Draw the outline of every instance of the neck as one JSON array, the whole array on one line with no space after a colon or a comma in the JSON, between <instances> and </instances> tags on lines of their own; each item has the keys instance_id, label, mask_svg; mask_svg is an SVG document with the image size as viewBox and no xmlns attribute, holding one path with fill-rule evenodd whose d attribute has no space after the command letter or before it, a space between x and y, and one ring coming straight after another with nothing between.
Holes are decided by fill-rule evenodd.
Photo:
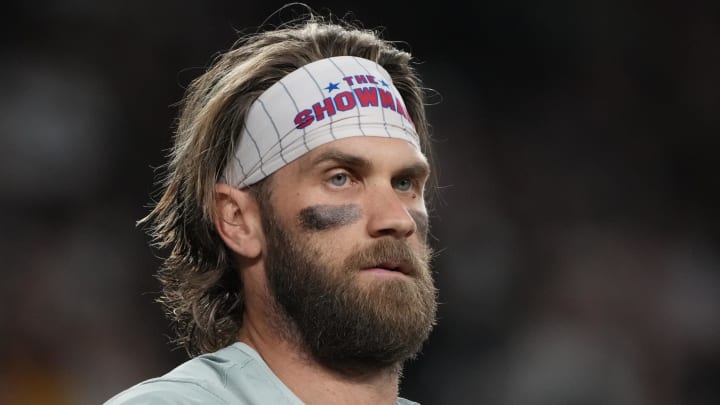
<instances>
[{"instance_id":1,"label":"neck","mask_svg":"<svg viewBox=\"0 0 720 405\"><path fill-rule=\"evenodd\" d=\"M296 339L290 339L286 333L279 333L271 324L272 315L253 316L252 312L246 312L238 339L256 350L279 379L305 403L309 405L334 404L345 405L376 404L394 405L397 401L399 382L400 367L392 367L357 375L348 375L326 368L313 359Z\"/></svg>"}]
</instances>

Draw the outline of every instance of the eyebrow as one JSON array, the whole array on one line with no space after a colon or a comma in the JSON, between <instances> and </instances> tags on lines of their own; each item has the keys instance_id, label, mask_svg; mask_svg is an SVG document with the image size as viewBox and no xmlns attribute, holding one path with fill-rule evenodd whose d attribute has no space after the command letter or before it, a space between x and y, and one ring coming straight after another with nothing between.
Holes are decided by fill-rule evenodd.
<instances>
[{"instance_id":1,"label":"eyebrow","mask_svg":"<svg viewBox=\"0 0 720 405\"><path fill-rule=\"evenodd\" d=\"M394 175L398 177L409 177L423 179L429 177L430 171L428 164L424 162L418 162L403 168L397 171Z\"/></svg>"},{"instance_id":2,"label":"eyebrow","mask_svg":"<svg viewBox=\"0 0 720 405\"><path fill-rule=\"evenodd\" d=\"M302 170L307 172L319 164L328 161L336 162L361 171L369 169L372 165L369 160L359 156L350 154L332 149L322 153L310 161ZM426 162L422 161L411 164L396 171L393 176L403 176L421 178L429 177L430 169Z\"/></svg>"},{"instance_id":3,"label":"eyebrow","mask_svg":"<svg viewBox=\"0 0 720 405\"><path fill-rule=\"evenodd\" d=\"M371 166L371 162L364 158L354 155L349 154L336 150L329 150L322 153L310 161L308 165L302 171L307 171L321 163L328 161L333 161L358 169L366 169Z\"/></svg>"}]
</instances>

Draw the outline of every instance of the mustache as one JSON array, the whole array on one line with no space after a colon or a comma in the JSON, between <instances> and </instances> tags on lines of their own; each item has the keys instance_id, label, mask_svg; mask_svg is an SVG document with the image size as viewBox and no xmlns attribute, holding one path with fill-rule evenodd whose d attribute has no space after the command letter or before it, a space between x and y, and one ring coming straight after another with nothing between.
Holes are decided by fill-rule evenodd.
<instances>
[{"instance_id":1,"label":"mustache","mask_svg":"<svg viewBox=\"0 0 720 405\"><path fill-rule=\"evenodd\" d=\"M400 266L407 275L412 276L417 276L423 271L429 268L429 263L434 258L434 253L431 247L424 243L420 245L420 250L418 251L410 247L406 242L395 239L388 238L378 240L371 245L352 254L344 262L345 269L359 269L373 267L383 263L394 263Z\"/></svg>"}]
</instances>

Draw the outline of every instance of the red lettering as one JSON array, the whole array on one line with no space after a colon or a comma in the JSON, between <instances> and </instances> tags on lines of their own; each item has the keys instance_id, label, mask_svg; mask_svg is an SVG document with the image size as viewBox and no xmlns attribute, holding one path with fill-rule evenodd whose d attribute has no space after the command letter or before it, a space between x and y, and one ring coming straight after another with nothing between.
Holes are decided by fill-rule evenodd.
<instances>
[{"instance_id":1,"label":"red lettering","mask_svg":"<svg viewBox=\"0 0 720 405\"><path fill-rule=\"evenodd\" d=\"M396 110L393 94L388 91L386 91L382 89L378 89L378 90L380 94L381 103L383 108L388 108L394 111Z\"/></svg>"},{"instance_id":2,"label":"red lettering","mask_svg":"<svg viewBox=\"0 0 720 405\"><path fill-rule=\"evenodd\" d=\"M361 75L357 75L356 74L355 79L358 84L366 84L367 82L367 80L365 76Z\"/></svg>"},{"instance_id":3,"label":"red lettering","mask_svg":"<svg viewBox=\"0 0 720 405\"><path fill-rule=\"evenodd\" d=\"M376 81L374 76L372 75L367 75L367 78L370 83L374 84L378 84L378 82Z\"/></svg>"},{"instance_id":4,"label":"red lettering","mask_svg":"<svg viewBox=\"0 0 720 405\"><path fill-rule=\"evenodd\" d=\"M314 118L310 109L305 109L296 115L294 120L297 129L302 129L306 127L314 122Z\"/></svg>"},{"instance_id":5,"label":"red lettering","mask_svg":"<svg viewBox=\"0 0 720 405\"><path fill-rule=\"evenodd\" d=\"M324 113L328 113L328 116L332 116L336 114L335 107L330 98L325 98L322 103L317 103L312 106L315 116L315 120L319 121L324 119Z\"/></svg>"},{"instance_id":6,"label":"red lettering","mask_svg":"<svg viewBox=\"0 0 720 405\"><path fill-rule=\"evenodd\" d=\"M353 86L353 77L351 76L346 76L348 77L343 77L343 81L344 79L348 85L349 86Z\"/></svg>"},{"instance_id":7,"label":"red lettering","mask_svg":"<svg viewBox=\"0 0 720 405\"><path fill-rule=\"evenodd\" d=\"M404 117L410 122L413 123L413 122L400 99L396 99L397 112L401 114Z\"/></svg>"},{"instance_id":8,"label":"red lettering","mask_svg":"<svg viewBox=\"0 0 720 405\"><path fill-rule=\"evenodd\" d=\"M369 105L376 106L378 105L377 89L373 87L357 88L353 90L355 94L362 107L368 107Z\"/></svg>"},{"instance_id":9,"label":"red lettering","mask_svg":"<svg viewBox=\"0 0 720 405\"><path fill-rule=\"evenodd\" d=\"M328 97L317 103L313 104L311 108L302 110L295 115L294 122L297 129L303 129L316 122L335 115L339 111L347 111L358 107L376 107L380 106L397 112L413 125L413 121L401 99L395 97L391 91L376 87L362 87L352 89L352 91L342 91L332 97ZM368 75L366 76L350 76L343 78L348 84L354 81L357 85L362 81L361 77L371 81L375 80L373 76Z\"/></svg>"},{"instance_id":10,"label":"red lettering","mask_svg":"<svg viewBox=\"0 0 720 405\"><path fill-rule=\"evenodd\" d=\"M352 93L347 91L336 94L334 98L334 101L337 109L341 111L346 111L351 109L355 107L356 103L355 99Z\"/></svg>"}]
</instances>

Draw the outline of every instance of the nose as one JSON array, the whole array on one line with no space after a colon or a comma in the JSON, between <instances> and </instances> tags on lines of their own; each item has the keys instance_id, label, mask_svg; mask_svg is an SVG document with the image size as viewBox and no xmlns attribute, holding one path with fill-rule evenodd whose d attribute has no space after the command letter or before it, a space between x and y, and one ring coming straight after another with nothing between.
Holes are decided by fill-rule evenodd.
<instances>
[{"instance_id":1,"label":"nose","mask_svg":"<svg viewBox=\"0 0 720 405\"><path fill-rule=\"evenodd\" d=\"M407 207L392 187L383 188L368 196L368 233L373 237L389 236L400 239L404 238L408 238L416 232L417 228L416 224L409 212Z\"/></svg>"}]
</instances>

